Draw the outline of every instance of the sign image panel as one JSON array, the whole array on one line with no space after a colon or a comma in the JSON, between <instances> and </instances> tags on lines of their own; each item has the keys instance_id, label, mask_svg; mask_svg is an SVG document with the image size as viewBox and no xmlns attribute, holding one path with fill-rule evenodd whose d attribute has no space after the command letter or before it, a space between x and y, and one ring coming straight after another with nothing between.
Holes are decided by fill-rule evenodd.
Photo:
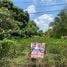
<instances>
[{"instance_id":1,"label":"sign image panel","mask_svg":"<svg viewBox=\"0 0 67 67\"><path fill-rule=\"evenodd\" d=\"M44 58L45 45L45 43L32 42L31 45L31 58Z\"/></svg>"}]
</instances>

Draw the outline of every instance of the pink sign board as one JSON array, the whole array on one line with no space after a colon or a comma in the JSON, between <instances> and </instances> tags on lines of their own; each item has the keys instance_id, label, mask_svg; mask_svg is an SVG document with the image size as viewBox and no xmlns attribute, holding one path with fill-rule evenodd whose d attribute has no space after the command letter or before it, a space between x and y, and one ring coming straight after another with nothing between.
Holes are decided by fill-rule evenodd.
<instances>
[{"instance_id":1,"label":"pink sign board","mask_svg":"<svg viewBox=\"0 0 67 67\"><path fill-rule=\"evenodd\" d=\"M45 43L32 42L31 45L31 58L44 58L45 45Z\"/></svg>"}]
</instances>

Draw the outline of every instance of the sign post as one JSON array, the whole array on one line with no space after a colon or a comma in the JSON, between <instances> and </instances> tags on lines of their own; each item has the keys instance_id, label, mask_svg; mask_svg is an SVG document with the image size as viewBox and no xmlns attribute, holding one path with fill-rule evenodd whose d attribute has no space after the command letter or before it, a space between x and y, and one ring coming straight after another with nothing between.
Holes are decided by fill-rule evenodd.
<instances>
[{"instance_id":1,"label":"sign post","mask_svg":"<svg viewBox=\"0 0 67 67\"><path fill-rule=\"evenodd\" d=\"M31 57L32 61L34 64L33 63L32 67L36 67L36 59L38 58L39 59L43 59L44 57L45 45L45 43L32 42L31 45Z\"/></svg>"}]
</instances>

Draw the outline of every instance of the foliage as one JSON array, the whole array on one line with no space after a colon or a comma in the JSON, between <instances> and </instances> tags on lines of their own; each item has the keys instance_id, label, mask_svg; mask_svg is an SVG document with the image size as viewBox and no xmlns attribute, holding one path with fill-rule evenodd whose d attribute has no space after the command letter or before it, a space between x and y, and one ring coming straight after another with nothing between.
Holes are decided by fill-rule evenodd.
<instances>
[{"instance_id":1,"label":"foliage","mask_svg":"<svg viewBox=\"0 0 67 67\"><path fill-rule=\"evenodd\" d=\"M25 28L25 33L27 36L28 37L35 36L33 35L38 35L38 29L39 29L34 21L29 21L27 26Z\"/></svg>"},{"instance_id":2,"label":"foliage","mask_svg":"<svg viewBox=\"0 0 67 67\"><path fill-rule=\"evenodd\" d=\"M23 28L25 28L28 23L29 19L29 15L25 10L25 12L21 9L15 6L12 2L13 1L7 0L4 0L0 1L0 35L1 39L5 38L5 37L15 36L19 37L17 36L21 36L21 31L22 33ZM9 35L10 36L8 36L8 35Z\"/></svg>"},{"instance_id":3,"label":"foliage","mask_svg":"<svg viewBox=\"0 0 67 67\"><path fill-rule=\"evenodd\" d=\"M8 56L12 57L14 55L15 57L16 47L18 45L14 44L16 43L10 40L4 39L0 44L0 57L1 59L5 57L10 57Z\"/></svg>"},{"instance_id":4,"label":"foliage","mask_svg":"<svg viewBox=\"0 0 67 67\"><path fill-rule=\"evenodd\" d=\"M46 49L45 58L43 60L43 64L46 62L48 62L48 64L53 66L54 65L64 65L62 64L67 63L67 40L63 39L58 39L43 37L38 37L40 36L36 37L26 38L24 40L24 38L10 39L4 39L4 40L0 42L0 52L1 54L0 55L1 60L2 59L6 57L8 59L6 60L11 59L11 61L14 61L19 64L20 63L21 64L32 63L30 59L30 46L31 42L45 42L46 44ZM42 63L42 61L38 61L37 63ZM1 50L3 52L1 53Z\"/></svg>"},{"instance_id":5,"label":"foliage","mask_svg":"<svg viewBox=\"0 0 67 67\"><path fill-rule=\"evenodd\" d=\"M57 38L61 38L63 36L67 36L67 10L66 12L67 8L66 8L62 10L59 15L55 18L54 22L53 22L49 25L53 28L48 31L48 32L50 35L49 36Z\"/></svg>"},{"instance_id":6,"label":"foliage","mask_svg":"<svg viewBox=\"0 0 67 67\"><path fill-rule=\"evenodd\" d=\"M15 6L12 2L13 1L7 0L4 0L0 1L0 38L1 36L0 40L1 39L8 37L8 38L15 37L30 37L34 35L37 35L38 31L37 33L38 29L38 28L34 21L30 21L29 19L29 15L27 11L23 11L23 9L21 9Z\"/></svg>"},{"instance_id":7,"label":"foliage","mask_svg":"<svg viewBox=\"0 0 67 67\"><path fill-rule=\"evenodd\" d=\"M10 60L9 59L13 62L14 61L19 64L20 62L20 64L24 63L24 64L28 63L32 63L30 57L30 46L31 42L45 42L46 44L46 50L45 57L42 61L38 59L36 59L37 65L39 63L47 63L51 66L55 67L59 67L64 66L65 62L67 65L67 40L65 39L54 39L56 38L60 38L62 36L67 36L67 11L65 10L61 11L61 13L56 17L54 22L52 24L51 22L52 29L49 29L48 32L44 33L47 35L47 34L51 36L52 37L56 37L54 38L46 38L49 36L43 36L43 31L39 31L38 27L37 26L34 21L29 20L29 16L27 12L13 5L15 4L11 3L13 2L9 0L0 0L0 63L4 58L4 63L6 58L6 60ZM20 37L18 38L14 39L16 38L14 37ZM37 62L37 60L38 60L40 61ZM26 38L21 38L24 37ZM3 67L5 67L4 65Z\"/></svg>"},{"instance_id":8,"label":"foliage","mask_svg":"<svg viewBox=\"0 0 67 67\"><path fill-rule=\"evenodd\" d=\"M49 64L51 62L53 63L53 62L55 63L58 62L58 64L60 63L61 65L62 63L66 63L67 60L66 59L67 59L67 53L66 52L67 51L67 40L64 39L54 39L54 38L48 38L46 37L44 38L44 37L31 37L31 38L25 38L25 39L24 38L18 39L16 40L16 39L13 39L15 41L19 43L23 46L24 50L23 51L25 55L23 55L21 57L24 57L23 59L19 59L20 62L21 60L24 61L23 63L27 62L28 63L29 61L31 62L30 59L27 59L27 58L30 58L30 53L29 52L30 52L30 44L31 44L31 42L45 42L46 43L46 54L45 54L45 57L43 63L45 63L45 61L48 61ZM47 59L46 59L47 56ZM54 65L52 64L52 65ZM22 49L21 49L22 50ZM17 59L17 58L16 58ZM21 62L22 63L22 62ZM39 63L39 62L38 62Z\"/></svg>"}]
</instances>

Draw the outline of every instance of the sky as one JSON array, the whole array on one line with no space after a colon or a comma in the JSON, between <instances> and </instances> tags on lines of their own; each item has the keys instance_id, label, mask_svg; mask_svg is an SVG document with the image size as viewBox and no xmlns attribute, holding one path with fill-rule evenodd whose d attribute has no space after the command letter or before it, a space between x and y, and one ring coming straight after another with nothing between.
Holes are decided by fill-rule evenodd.
<instances>
[{"instance_id":1,"label":"sky","mask_svg":"<svg viewBox=\"0 0 67 67\"><path fill-rule=\"evenodd\" d=\"M44 32L48 30L49 28L49 24L54 21L54 19L60 12L66 5L67 7L67 0L13 0L13 3L17 6L22 9L24 9L24 11L28 11L29 15L30 15L30 19L35 21L35 22L39 28L39 29L44 31Z\"/></svg>"}]
</instances>

